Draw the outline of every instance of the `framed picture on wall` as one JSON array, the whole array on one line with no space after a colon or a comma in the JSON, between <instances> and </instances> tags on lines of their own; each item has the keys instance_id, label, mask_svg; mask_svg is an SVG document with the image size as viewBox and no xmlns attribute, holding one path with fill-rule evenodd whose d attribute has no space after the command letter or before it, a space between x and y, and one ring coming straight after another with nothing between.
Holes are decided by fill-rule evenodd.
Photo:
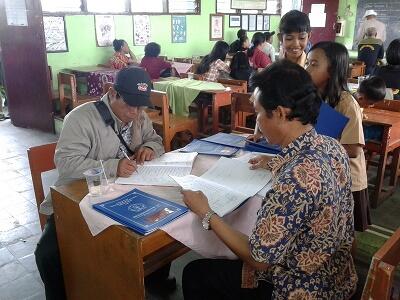
<instances>
[{"instance_id":1,"label":"framed picture on wall","mask_svg":"<svg viewBox=\"0 0 400 300\"><path fill-rule=\"evenodd\" d=\"M46 47L46 52L52 53L57 52L68 52L68 47L64 16L43 16L43 21L45 37Z\"/></svg>"},{"instance_id":2,"label":"framed picture on wall","mask_svg":"<svg viewBox=\"0 0 400 300\"><path fill-rule=\"evenodd\" d=\"M248 21L248 17L250 16L247 15L242 15L241 18L241 29L248 30L249 25Z\"/></svg>"},{"instance_id":3,"label":"framed picture on wall","mask_svg":"<svg viewBox=\"0 0 400 300\"><path fill-rule=\"evenodd\" d=\"M236 27L241 27L241 16L239 15L229 15L229 27L233 28Z\"/></svg>"},{"instance_id":4,"label":"framed picture on wall","mask_svg":"<svg viewBox=\"0 0 400 300\"><path fill-rule=\"evenodd\" d=\"M256 15L249 15L249 22L248 31L256 31Z\"/></svg>"},{"instance_id":5,"label":"framed picture on wall","mask_svg":"<svg viewBox=\"0 0 400 300\"><path fill-rule=\"evenodd\" d=\"M115 32L114 17L111 15L95 15L95 20L96 38L97 46L101 47L105 47L112 46L113 41L115 38Z\"/></svg>"},{"instance_id":6,"label":"framed picture on wall","mask_svg":"<svg viewBox=\"0 0 400 300\"><path fill-rule=\"evenodd\" d=\"M264 17L263 19L264 21L263 26L263 30L265 31L269 31L270 29L270 17L271 16L267 15L262 16Z\"/></svg>"},{"instance_id":7,"label":"framed picture on wall","mask_svg":"<svg viewBox=\"0 0 400 300\"><path fill-rule=\"evenodd\" d=\"M212 14L210 14L210 40L223 40L224 36L224 15Z\"/></svg>"},{"instance_id":8,"label":"framed picture on wall","mask_svg":"<svg viewBox=\"0 0 400 300\"><path fill-rule=\"evenodd\" d=\"M186 27L186 17L185 15L181 15L179 16L171 16L171 37L172 43L186 43L187 28Z\"/></svg>"},{"instance_id":9,"label":"framed picture on wall","mask_svg":"<svg viewBox=\"0 0 400 300\"><path fill-rule=\"evenodd\" d=\"M139 46L145 45L149 43L150 41L150 19L148 15L134 15L133 18L133 23L134 45Z\"/></svg>"}]
</instances>

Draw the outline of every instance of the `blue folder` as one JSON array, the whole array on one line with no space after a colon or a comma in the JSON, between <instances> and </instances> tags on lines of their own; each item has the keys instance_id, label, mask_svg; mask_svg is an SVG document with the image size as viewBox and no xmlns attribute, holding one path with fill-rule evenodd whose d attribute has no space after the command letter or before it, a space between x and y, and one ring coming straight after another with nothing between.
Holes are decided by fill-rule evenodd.
<instances>
[{"instance_id":1,"label":"blue folder","mask_svg":"<svg viewBox=\"0 0 400 300\"><path fill-rule=\"evenodd\" d=\"M167 200L144 192L137 189L135 189L115 199L93 205L94 209L102 213L141 234L146 235L156 230L166 224L181 216L187 212L188 208L179 204Z\"/></svg>"},{"instance_id":2,"label":"blue folder","mask_svg":"<svg viewBox=\"0 0 400 300\"><path fill-rule=\"evenodd\" d=\"M200 154L217 155L222 156L229 157L235 154L239 149L238 147L224 146L226 145L217 144L215 143L202 140L198 140L194 139L194 140L183 148L178 151L183 152L196 152Z\"/></svg>"},{"instance_id":3,"label":"blue folder","mask_svg":"<svg viewBox=\"0 0 400 300\"><path fill-rule=\"evenodd\" d=\"M324 135L329 136L336 139L340 137L343 131L349 120L348 118L331 107L326 103L322 103L315 127L316 133Z\"/></svg>"}]
</instances>

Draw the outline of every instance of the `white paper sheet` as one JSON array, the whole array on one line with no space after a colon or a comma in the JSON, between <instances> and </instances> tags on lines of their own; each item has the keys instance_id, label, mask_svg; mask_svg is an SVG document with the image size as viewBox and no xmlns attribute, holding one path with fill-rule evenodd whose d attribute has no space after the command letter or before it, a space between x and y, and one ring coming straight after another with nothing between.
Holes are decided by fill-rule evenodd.
<instances>
[{"instance_id":1,"label":"white paper sheet","mask_svg":"<svg viewBox=\"0 0 400 300\"><path fill-rule=\"evenodd\" d=\"M255 170L250 170L247 162L222 157L213 167L200 177L192 175L181 177L171 176L182 188L198 191L202 191L208 199L211 208L221 217L232 211L248 198L255 195L269 183L272 177L271 172L263 169Z\"/></svg>"},{"instance_id":2,"label":"white paper sheet","mask_svg":"<svg viewBox=\"0 0 400 300\"><path fill-rule=\"evenodd\" d=\"M185 176L191 173L193 163L198 153L166 153L160 157L144 163L144 165L138 165L137 172L134 172L130 177L124 178L121 177L116 180L116 184L126 184L147 185L170 186L177 186L176 182L169 176Z\"/></svg>"}]
</instances>

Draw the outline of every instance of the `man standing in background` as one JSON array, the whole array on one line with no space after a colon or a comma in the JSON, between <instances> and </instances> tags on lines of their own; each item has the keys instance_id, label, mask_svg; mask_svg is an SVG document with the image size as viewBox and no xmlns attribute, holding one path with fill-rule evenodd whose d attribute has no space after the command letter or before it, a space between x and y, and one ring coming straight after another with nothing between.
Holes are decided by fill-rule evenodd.
<instances>
[{"instance_id":1,"label":"man standing in background","mask_svg":"<svg viewBox=\"0 0 400 300\"><path fill-rule=\"evenodd\" d=\"M376 38L381 40L384 43L386 39L386 25L376 19L377 13L373 10L366 10L366 11L363 17L364 20L362 24L361 24L357 34L356 43L357 44L366 37L368 27L369 28L375 27L377 33Z\"/></svg>"}]
</instances>

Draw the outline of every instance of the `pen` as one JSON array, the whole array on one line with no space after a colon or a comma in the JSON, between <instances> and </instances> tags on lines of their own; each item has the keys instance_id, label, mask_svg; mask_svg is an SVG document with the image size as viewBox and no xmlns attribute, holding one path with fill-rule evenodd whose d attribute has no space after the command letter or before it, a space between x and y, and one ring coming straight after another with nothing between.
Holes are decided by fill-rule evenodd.
<instances>
[{"instance_id":1,"label":"pen","mask_svg":"<svg viewBox=\"0 0 400 300\"><path fill-rule=\"evenodd\" d=\"M121 148L120 149L121 151L125 157L126 158L131 161L131 160L124 150ZM137 163L136 165L136 170L134 170L138 173L137 167Z\"/></svg>"}]
</instances>

